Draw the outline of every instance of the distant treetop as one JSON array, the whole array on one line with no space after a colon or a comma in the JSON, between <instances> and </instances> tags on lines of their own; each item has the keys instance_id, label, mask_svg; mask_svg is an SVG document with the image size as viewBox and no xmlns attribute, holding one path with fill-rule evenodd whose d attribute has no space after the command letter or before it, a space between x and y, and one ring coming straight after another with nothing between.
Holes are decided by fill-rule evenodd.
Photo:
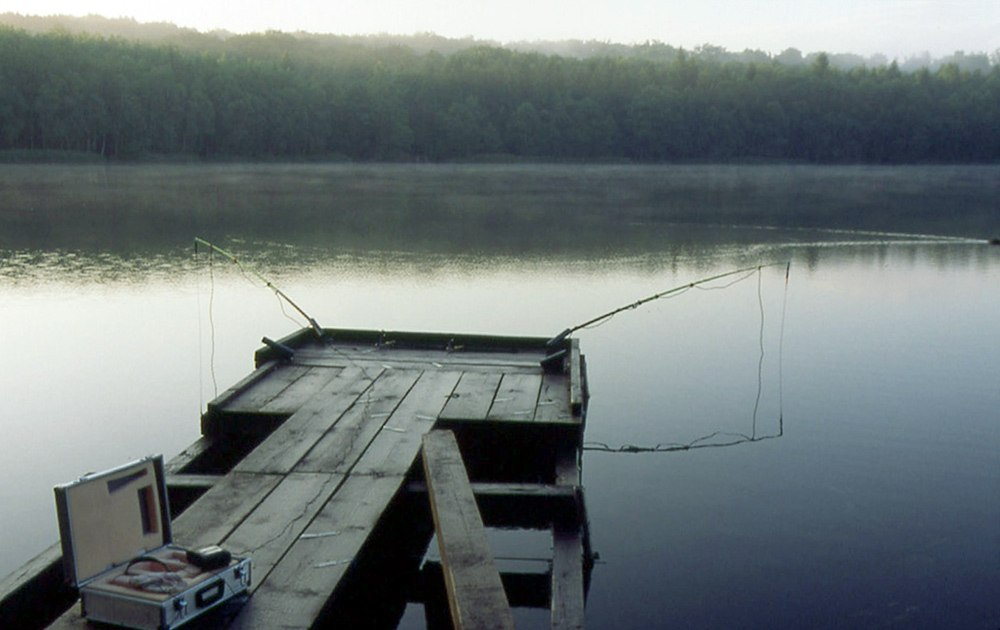
<instances>
[{"instance_id":1,"label":"distant treetop","mask_svg":"<svg viewBox=\"0 0 1000 630\"><path fill-rule=\"evenodd\" d=\"M435 53L447 55L481 46L579 59L602 58L642 59L652 61L673 61L683 48L653 40L637 44L624 44L607 41L573 39L557 41L517 41L505 43L468 37L448 38L428 32L405 35L388 34L352 35L300 32L286 34L295 39L329 46L357 45L374 48L405 47L419 54ZM0 14L0 23L37 34L58 30L75 34L87 34L211 51L218 50L221 43L234 38L274 35L277 31L240 35L223 30L204 32L163 22L141 23L132 18L108 18L93 14L82 17L61 15L47 16L23 15L9 12ZM900 60L891 60L879 53L866 57L858 54L821 51L806 53L791 47L775 54L760 50L729 51L722 47L707 43L684 51L694 59L720 63L765 63L775 61L783 65L804 66L813 65L819 55L825 54L831 68L849 70L860 67L874 68L885 67L894 61L901 72L913 72L923 67L933 72L947 64L956 64L960 70L988 72L993 65L1000 65L1000 49L991 53L958 51L942 58L934 58L927 52Z\"/></svg>"}]
</instances>

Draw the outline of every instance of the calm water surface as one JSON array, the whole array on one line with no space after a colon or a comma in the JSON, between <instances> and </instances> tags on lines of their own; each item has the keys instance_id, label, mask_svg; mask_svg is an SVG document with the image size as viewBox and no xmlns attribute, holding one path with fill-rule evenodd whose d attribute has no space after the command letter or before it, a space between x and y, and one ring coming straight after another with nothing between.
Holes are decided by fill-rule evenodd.
<instances>
[{"instance_id":1,"label":"calm water surface","mask_svg":"<svg viewBox=\"0 0 1000 630\"><path fill-rule=\"evenodd\" d=\"M621 314L601 327L578 332L588 363L592 394L586 438L594 446L721 443L738 434L765 439L724 447L644 454L585 453L584 477L594 550L600 553L587 603L589 628L871 627L996 629L1000 623L1000 317L1000 248L964 238L999 233L996 184L1000 169L806 169L798 167L225 167L6 167L0 174L0 327L3 446L0 474L0 574L6 574L58 538L51 486L156 451L170 457L198 437L198 416L205 403L249 371L262 334L276 338L301 326L260 282L220 259L194 258L190 241L198 234L237 252L326 326L548 335L638 298L734 268L790 260L788 288L783 265L735 277ZM493 532L504 556L545 556L546 542L522 548ZM543 611L517 611L520 628L545 627ZM410 605L400 627L421 628L423 612ZM945 234L945 240L889 236L884 232Z\"/></svg>"}]
</instances>

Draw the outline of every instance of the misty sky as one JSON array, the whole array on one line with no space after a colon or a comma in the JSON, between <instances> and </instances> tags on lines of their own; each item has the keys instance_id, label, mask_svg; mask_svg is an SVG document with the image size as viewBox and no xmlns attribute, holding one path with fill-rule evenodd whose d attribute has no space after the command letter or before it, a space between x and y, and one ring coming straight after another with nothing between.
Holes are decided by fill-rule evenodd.
<instances>
[{"instance_id":1,"label":"misty sky","mask_svg":"<svg viewBox=\"0 0 1000 630\"><path fill-rule=\"evenodd\" d=\"M748 48L777 53L791 46L805 52L848 52L866 55L877 53L900 59L926 52L938 57L959 51L992 53L1000 49L1000 0L422 0L0 0L0 10L36 15L93 13L110 17L132 17L142 22L165 21L202 30L221 29L237 32L273 30L352 34L433 32L446 37L473 37L507 42L521 40L595 39L626 43L654 40L688 48L707 43L738 51Z\"/></svg>"}]
</instances>

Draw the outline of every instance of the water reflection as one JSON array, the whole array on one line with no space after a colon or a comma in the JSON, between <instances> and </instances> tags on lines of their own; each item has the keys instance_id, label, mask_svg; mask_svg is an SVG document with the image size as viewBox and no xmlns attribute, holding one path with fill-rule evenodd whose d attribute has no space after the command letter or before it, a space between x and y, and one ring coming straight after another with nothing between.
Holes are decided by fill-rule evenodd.
<instances>
[{"instance_id":1,"label":"water reflection","mask_svg":"<svg viewBox=\"0 0 1000 630\"><path fill-rule=\"evenodd\" d=\"M593 252L551 252L546 250L526 252L522 255L344 248L312 246L253 239L225 238L219 245L239 252L242 260L263 274L276 279L362 275L373 278L394 276L451 277L459 275L474 277L506 269L532 269L534 274L563 273L605 273L616 270L638 271L652 276L690 270L693 276L724 268L791 260L797 269L816 271L822 266L846 263L882 266L890 261L914 268L930 264L939 269L966 268L987 271L996 260L996 249L978 241L893 242L809 243L760 242L750 237L753 230L741 229L732 234L716 229L715 241L733 239L728 244L703 242L687 245L674 240L675 232L668 230L657 238L654 230L640 230L620 248ZM73 249L0 249L0 287L36 287L58 284L68 285L193 283L207 275L207 257L195 257L193 237L158 250L132 251ZM217 261L215 271L224 276L232 271Z\"/></svg>"},{"instance_id":2,"label":"water reflection","mask_svg":"<svg viewBox=\"0 0 1000 630\"><path fill-rule=\"evenodd\" d=\"M822 218L850 206L856 230L977 236L996 232L997 168L972 169L981 186L941 198L954 170L750 169L509 168L488 174L482 168L254 167L0 169L0 344L8 357L0 371L0 412L8 445L0 462L0 573L6 573L57 538L50 486L154 451L170 456L197 439L199 412L212 394L211 373L223 388L247 374L262 334L276 338L305 324L286 320L268 289L246 279L233 265L194 257L192 238L199 235L239 254L326 326L546 335L661 289L732 269L778 260L792 260L783 379L777 362L784 269L764 272L761 298L750 282L712 293L693 292L580 332L592 392L586 439L603 444L678 447L670 457L616 457L588 452L585 481L594 547L606 561L595 574L587 610L590 627L846 627L892 623L900 606L914 609L912 626L968 626L999 617L996 537L1000 390L996 387L1000 248L974 243L754 227L793 207L805 226L825 229ZM758 437L752 447L696 448L711 443ZM759 299L765 305L765 359L761 368ZM915 217L883 226L885 216L903 216L914 202ZM752 416L761 381L763 390L756 428ZM861 193L885 181L889 191Z\"/></svg>"},{"instance_id":3,"label":"water reflection","mask_svg":"<svg viewBox=\"0 0 1000 630\"><path fill-rule=\"evenodd\" d=\"M828 229L867 231L866 240L887 237L885 233L935 234L986 239L998 231L995 214L1000 167L851 168L674 166L652 167L572 166L369 166L343 165L255 166L251 165L99 166L13 166L0 171L0 187L4 192L0 226L0 249L101 249L119 251L162 251L185 245L196 235L221 244L227 237L354 251L411 251L459 254L521 255L536 252L574 257L660 249L665 237L674 246L704 251L706 247L749 242L769 242L856 240L860 234L834 236ZM820 230L810 237L803 228ZM766 237L757 226L769 226Z\"/></svg>"}]
</instances>

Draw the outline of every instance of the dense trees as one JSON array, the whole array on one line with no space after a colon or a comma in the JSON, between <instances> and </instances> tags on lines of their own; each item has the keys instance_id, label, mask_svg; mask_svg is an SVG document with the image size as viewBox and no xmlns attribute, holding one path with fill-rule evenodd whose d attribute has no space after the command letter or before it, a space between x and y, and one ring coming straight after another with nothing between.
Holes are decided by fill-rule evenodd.
<instances>
[{"instance_id":1,"label":"dense trees","mask_svg":"<svg viewBox=\"0 0 1000 630\"><path fill-rule=\"evenodd\" d=\"M730 62L719 50L677 51L670 60L595 56L583 60L479 45L450 54L418 53L400 44L378 48L347 40L334 44L278 33L234 37L201 49L61 33L35 34L0 26L0 149L77 151L127 159L151 155L191 155L203 158L409 160L449 160L501 155L555 159L678 160L798 160L814 162L920 162L997 161L1000 157L1000 66L993 64L971 72L953 64L906 74L896 65L839 70L826 54L790 66L765 57L748 62Z\"/></svg>"}]
</instances>

